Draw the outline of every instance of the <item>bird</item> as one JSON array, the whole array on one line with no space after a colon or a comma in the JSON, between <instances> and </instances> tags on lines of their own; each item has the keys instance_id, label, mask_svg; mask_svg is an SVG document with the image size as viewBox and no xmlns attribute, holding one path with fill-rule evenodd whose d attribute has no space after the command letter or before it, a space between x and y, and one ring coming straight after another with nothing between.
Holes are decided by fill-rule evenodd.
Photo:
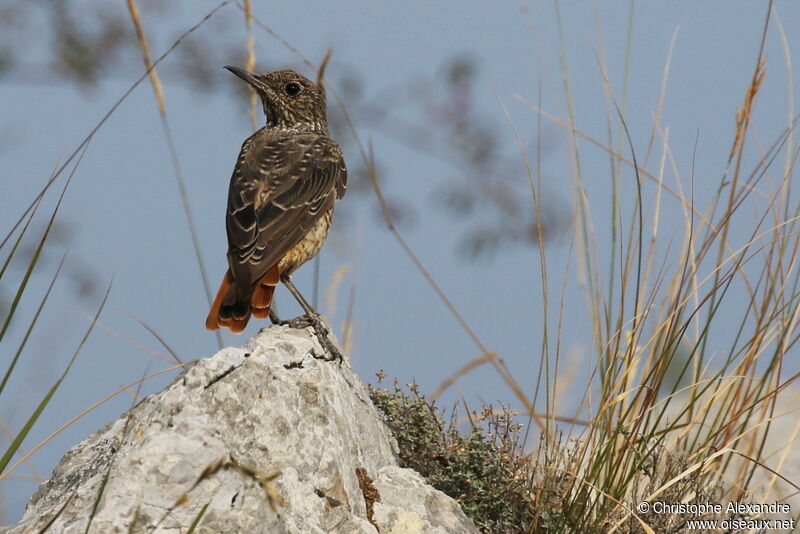
<instances>
[{"instance_id":1,"label":"bird","mask_svg":"<svg viewBox=\"0 0 800 534\"><path fill-rule=\"evenodd\" d=\"M329 136L325 92L320 71L319 82L314 82L291 70L279 70L257 74L232 66L223 67L251 86L260 98L267 123L243 142L230 180L225 220L228 244L227 259L228 267L204 324L210 331L224 326L236 334L243 331L251 317L277 319L270 313L275 289L281 281L297 299L306 314L307 321L313 326L326 349L334 348L327 339L327 332L316 313L290 281L292 273L319 252L327 237L332 220L334 202L345 195L347 182L347 171L341 147Z\"/></svg>"}]
</instances>

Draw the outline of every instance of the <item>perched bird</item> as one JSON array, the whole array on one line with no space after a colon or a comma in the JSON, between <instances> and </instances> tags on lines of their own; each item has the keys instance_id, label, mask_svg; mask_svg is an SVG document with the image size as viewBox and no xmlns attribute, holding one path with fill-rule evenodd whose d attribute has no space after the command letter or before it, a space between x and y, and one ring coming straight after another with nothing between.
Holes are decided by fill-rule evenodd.
<instances>
[{"instance_id":1,"label":"perched bird","mask_svg":"<svg viewBox=\"0 0 800 534\"><path fill-rule=\"evenodd\" d=\"M327 236L332 219L334 201L343 197L346 189L347 172L341 149L329 136L324 88L289 69L257 74L226 65L228 70L249 84L260 97L267 122L243 143L230 181L226 217L228 244L228 268L206 320L206 328L210 330L225 327L237 333L244 329L252 315L258 318L269 317L275 287L281 280L298 300L319 335L326 336L316 314L291 283L290 274L319 252Z\"/></svg>"}]
</instances>

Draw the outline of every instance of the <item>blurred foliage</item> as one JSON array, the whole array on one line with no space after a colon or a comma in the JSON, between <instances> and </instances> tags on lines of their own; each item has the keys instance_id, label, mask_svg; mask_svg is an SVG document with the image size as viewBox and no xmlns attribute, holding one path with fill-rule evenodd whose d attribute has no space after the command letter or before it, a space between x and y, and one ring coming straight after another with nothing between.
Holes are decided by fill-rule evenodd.
<instances>
[{"instance_id":1,"label":"blurred foliage","mask_svg":"<svg viewBox=\"0 0 800 534\"><path fill-rule=\"evenodd\" d=\"M513 245L538 245L538 238L530 182L515 139L499 108L496 115L486 116L479 111L475 95L480 79L479 65L472 56L458 55L449 59L432 79L416 78L399 87L393 87L378 93L378 97L355 108L354 114L360 123L387 135L428 156L449 163L453 170L447 175L437 177L434 205L464 222L464 229L458 245L461 252L468 257L492 257L504 248ZM558 202L551 202L543 207L542 235L546 238L566 225L568 217L559 216Z\"/></svg>"},{"instance_id":2,"label":"blurred foliage","mask_svg":"<svg viewBox=\"0 0 800 534\"><path fill-rule=\"evenodd\" d=\"M387 137L429 157L447 162L453 171L434 177L434 199L425 199L408 188L388 187L387 200L397 223L412 223L424 213L442 211L464 222L456 249L469 258L490 258L509 246L532 246L538 243L529 179L510 128L499 111L489 118L478 112L474 92L480 78L479 65L469 56L457 56L447 61L432 79L415 78L367 96L368 73L340 63L327 74L347 104L349 113L359 129ZM5 0L0 7L0 82L34 84L64 83L74 85L89 94L104 80L129 80L142 71L141 53L123 2L102 2L98 0ZM243 13L233 7L211 19L201 37L185 39L159 71L166 84L187 84L198 92L224 91L239 98L244 92L243 84L233 84L219 67L226 64L245 64ZM188 25L183 16L187 2L164 2L157 0L138 0L139 7L152 49L157 52L170 44ZM372 187L364 163L358 158L348 126L338 106L331 105L332 132L351 155L348 161L351 172L350 190L358 195L372 195ZM548 200L542 222L542 233L546 238L567 224L568 216L558 216L558 202ZM382 181L404 180L379 160L377 166ZM338 209L347 225L347 202ZM247 99L237 98L243 109Z\"/></svg>"}]
</instances>

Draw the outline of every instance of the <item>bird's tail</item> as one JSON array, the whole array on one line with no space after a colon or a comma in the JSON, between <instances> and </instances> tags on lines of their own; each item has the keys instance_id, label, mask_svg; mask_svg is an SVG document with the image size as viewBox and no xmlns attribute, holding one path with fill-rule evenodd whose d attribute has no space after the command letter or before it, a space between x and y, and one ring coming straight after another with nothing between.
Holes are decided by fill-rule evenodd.
<instances>
[{"instance_id":1,"label":"bird's tail","mask_svg":"<svg viewBox=\"0 0 800 534\"><path fill-rule=\"evenodd\" d=\"M268 318L269 316L275 289L279 281L280 273L276 264L265 273L257 283L254 289L251 299L251 307L252 315L258 318Z\"/></svg>"},{"instance_id":2,"label":"bird's tail","mask_svg":"<svg viewBox=\"0 0 800 534\"><path fill-rule=\"evenodd\" d=\"M256 283L253 288L248 301L239 301L237 289L230 269L226 272L208 315L205 325L207 329L212 330L222 327L228 328L235 333L239 333L243 331L252 315L258 318L268 318L276 286L279 280L279 271L276 264L266 272Z\"/></svg>"}]
</instances>

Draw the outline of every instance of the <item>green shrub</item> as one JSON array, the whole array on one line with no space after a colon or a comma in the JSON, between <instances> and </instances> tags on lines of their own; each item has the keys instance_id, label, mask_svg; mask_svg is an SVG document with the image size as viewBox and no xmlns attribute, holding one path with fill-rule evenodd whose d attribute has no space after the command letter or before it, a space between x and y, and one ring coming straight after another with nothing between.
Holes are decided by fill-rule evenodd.
<instances>
[{"instance_id":1,"label":"green shrub","mask_svg":"<svg viewBox=\"0 0 800 534\"><path fill-rule=\"evenodd\" d=\"M515 422L515 414L507 409L496 411L488 406L480 413L472 413L467 424L469 428L465 433L459 432L454 409L447 423L439 409L418 392L417 384L410 384L408 394L395 383L393 389L370 387L370 397L384 415L387 423L398 443L401 466L411 468L423 475L431 485L458 501L464 511L483 532L500 533L528 532L524 525L530 525L533 509L531 495L533 472L530 460L523 454L519 441L521 426Z\"/></svg>"}]
</instances>

